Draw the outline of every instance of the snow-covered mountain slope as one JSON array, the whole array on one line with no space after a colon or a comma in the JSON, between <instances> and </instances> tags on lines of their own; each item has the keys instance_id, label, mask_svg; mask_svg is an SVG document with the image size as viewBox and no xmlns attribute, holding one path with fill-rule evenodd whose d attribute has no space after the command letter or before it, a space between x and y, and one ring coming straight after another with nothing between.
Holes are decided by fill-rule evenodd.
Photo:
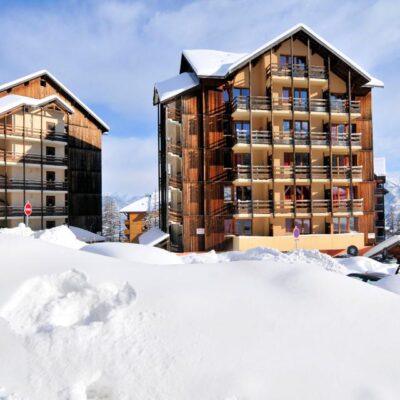
<instances>
[{"instance_id":1,"label":"snow-covered mountain slope","mask_svg":"<svg viewBox=\"0 0 400 400\"><path fill-rule=\"evenodd\" d=\"M8 400L67 399L73 400L106 399L111 400L146 399L202 400L327 399L397 399L400 392L400 370L398 360L400 341L399 296L326 269L317 257L285 260L278 256L251 262L236 255L236 262L220 262L216 264L145 265L58 246L37 239L0 234L1 267L0 272L0 398Z\"/></svg>"}]
</instances>

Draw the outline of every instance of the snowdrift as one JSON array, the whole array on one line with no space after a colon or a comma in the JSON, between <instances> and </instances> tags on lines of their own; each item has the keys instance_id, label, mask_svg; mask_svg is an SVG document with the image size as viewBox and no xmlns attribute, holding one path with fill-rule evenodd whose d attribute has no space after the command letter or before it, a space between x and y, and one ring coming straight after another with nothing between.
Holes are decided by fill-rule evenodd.
<instances>
[{"instance_id":1,"label":"snowdrift","mask_svg":"<svg viewBox=\"0 0 400 400\"><path fill-rule=\"evenodd\" d=\"M268 259L208 264L154 265L122 260L58 246L28 237L0 235L0 250L3 255L0 285L0 398L8 400L65 399L77 400L92 399L122 400L127 399L221 400L309 399L397 399L400 392L400 373L398 364L400 325L398 314L400 297L381 289L327 270L316 257L299 257L297 262L275 257ZM158 264L162 261L154 254Z\"/></svg>"}]
</instances>

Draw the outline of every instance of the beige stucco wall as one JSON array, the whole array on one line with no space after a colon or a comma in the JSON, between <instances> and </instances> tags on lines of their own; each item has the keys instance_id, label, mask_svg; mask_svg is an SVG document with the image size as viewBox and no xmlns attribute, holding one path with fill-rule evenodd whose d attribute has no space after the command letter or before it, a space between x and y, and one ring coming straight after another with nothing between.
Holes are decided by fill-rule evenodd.
<instances>
[{"instance_id":1,"label":"beige stucco wall","mask_svg":"<svg viewBox=\"0 0 400 400\"><path fill-rule=\"evenodd\" d=\"M364 247L364 235L361 233L351 233L349 234L338 234L334 235L328 234L323 234L301 235L298 242L298 249L304 249L335 250L347 248L350 245L354 245L360 248ZM253 236L238 236L233 238L233 250L247 250L258 246L265 247L275 248L282 251L290 251L295 249L295 242L292 235L288 236L275 236L271 237Z\"/></svg>"}]
</instances>

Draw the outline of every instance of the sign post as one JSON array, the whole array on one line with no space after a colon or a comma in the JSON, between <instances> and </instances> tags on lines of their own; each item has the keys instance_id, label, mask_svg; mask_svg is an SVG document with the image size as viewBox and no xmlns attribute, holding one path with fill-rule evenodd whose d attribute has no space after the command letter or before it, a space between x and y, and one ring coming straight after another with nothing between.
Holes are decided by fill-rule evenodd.
<instances>
[{"instance_id":1,"label":"sign post","mask_svg":"<svg viewBox=\"0 0 400 400\"><path fill-rule=\"evenodd\" d=\"M295 248L297 251L298 247L298 243L300 235L300 229L297 227L295 227L293 231L293 235L295 244Z\"/></svg>"},{"instance_id":2,"label":"sign post","mask_svg":"<svg viewBox=\"0 0 400 400\"><path fill-rule=\"evenodd\" d=\"M26 218L26 225L28 228L29 224L29 217L32 213L32 204L28 201L27 201L24 207L24 211Z\"/></svg>"}]
</instances>

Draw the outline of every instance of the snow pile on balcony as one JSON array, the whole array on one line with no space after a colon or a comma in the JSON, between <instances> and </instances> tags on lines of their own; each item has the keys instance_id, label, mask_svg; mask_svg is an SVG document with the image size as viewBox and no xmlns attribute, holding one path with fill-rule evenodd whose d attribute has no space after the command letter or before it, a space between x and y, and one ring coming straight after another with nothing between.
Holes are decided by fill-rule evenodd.
<instances>
[{"instance_id":1,"label":"snow pile on balcony","mask_svg":"<svg viewBox=\"0 0 400 400\"><path fill-rule=\"evenodd\" d=\"M155 248L148 246L130 243L120 243L116 242L110 243L98 243L86 245L80 249L83 251L93 253L126 261L133 263L158 264L183 264L182 258L175 254L160 248Z\"/></svg>"},{"instance_id":2,"label":"snow pile on balcony","mask_svg":"<svg viewBox=\"0 0 400 400\"><path fill-rule=\"evenodd\" d=\"M217 264L154 265L128 262L53 245L41 240L4 234L0 236L2 259L0 290L0 396L3 400L81 399L156 399L193 400L216 399L366 399L397 399L400 392L400 372L398 366L400 319L395 317L398 313L400 298L378 288L321 268L317 257L308 262L287 263L278 257L260 261L221 262ZM155 248L145 247L159 264L164 255ZM132 246L134 252L142 246Z\"/></svg>"},{"instance_id":3,"label":"snow pile on balcony","mask_svg":"<svg viewBox=\"0 0 400 400\"><path fill-rule=\"evenodd\" d=\"M397 268L397 264L385 264L370 258L363 256L359 256L353 257L348 258L338 259L338 262L348 269L351 272L360 273L377 272L389 274L394 274Z\"/></svg>"}]
</instances>

